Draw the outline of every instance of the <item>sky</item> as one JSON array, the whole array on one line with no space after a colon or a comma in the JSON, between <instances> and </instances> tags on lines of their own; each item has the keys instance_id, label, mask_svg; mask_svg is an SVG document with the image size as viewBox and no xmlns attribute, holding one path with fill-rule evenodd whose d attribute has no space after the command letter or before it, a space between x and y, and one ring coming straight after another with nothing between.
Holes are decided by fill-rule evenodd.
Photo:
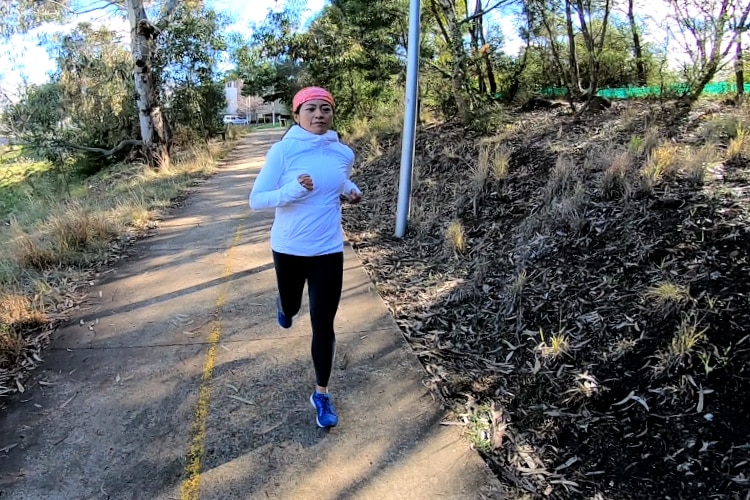
<instances>
[{"instance_id":1,"label":"sky","mask_svg":"<svg viewBox=\"0 0 750 500\"><path fill-rule=\"evenodd\" d=\"M100 11L78 16L74 22L61 26L56 24L44 26L24 35L14 36L9 43L0 43L0 85L7 92L11 93L24 81L39 84L47 81L47 75L56 68L46 50L39 42L39 37L61 31L70 31L78 22L88 21L95 25L103 25L122 34L125 41L129 41L129 28L127 20L122 17ZM207 4L228 15L234 20L228 30L246 32L252 23L262 21L270 8L281 8L286 0L207 0ZM307 17L321 10L325 0L307 0Z\"/></svg>"},{"instance_id":2,"label":"sky","mask_svg":"<svg viewBox=\"0 0 750 500\"><path fill-rule=\"evenodd\" d=\"M43 83L55 66L44 47L38 42L39 35L49 34L59 31L70 31L78 22L88 21L95 25L103 24L109 28L122 33L125 44L129 41L129 28L126 18L100 11L96 11L79 17L74 22L62 27L58 25L42 27L22 36L16 36L8 43L0 43L0 87L7 92L19 87L24 80L30 83ZM228 31L248 32L250 24L262 21L270 8L281 8L287 0L206 0L208 5L230 16L234 20ZM515 17L499 10L492 14L500 24L505 36L505 44L503 51L516 55L523 44L518 37ZM666 16L666 2L647 0L636 0L640 11L648 4L650 36L658 45L661 36L659 26ZM307 14L308 18L321 10L326 0L307 0ZM78 0L87 5L101 3L105 0ZM616 9L621 10L622 0L615 1Z\"/></svg>"}]
</instances>

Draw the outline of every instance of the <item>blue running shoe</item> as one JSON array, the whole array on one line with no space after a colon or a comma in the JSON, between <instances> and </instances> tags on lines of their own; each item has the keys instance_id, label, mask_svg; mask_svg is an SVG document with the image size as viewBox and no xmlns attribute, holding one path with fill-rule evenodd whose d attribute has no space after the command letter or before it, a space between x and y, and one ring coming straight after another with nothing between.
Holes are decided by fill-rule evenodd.
<instances>
[{"instance_id":1,"label":"blue running shoe","mask_svg":"<svg viewBox=\"0 0 750 500\"><path fill-rule=\"evenodd\" d=\"M282 311L280 297L277 297L277 318L279 325L283 328L287 329L291 327L293 322L291 317L287 317Z\"/></svg>"},{"instance_id":2,"label":"blue running shoe","mask_svg":"<svg viewBox=\"0 0 750 500\"><path fill-rule=\"evenodd\" d=\"M338 423L338 418L329 395L328 393L323 394L316 392L310 396L311 404L316 408L316 422L319 427L326 428L335 427Z\"/></svg>"}]
</instances>

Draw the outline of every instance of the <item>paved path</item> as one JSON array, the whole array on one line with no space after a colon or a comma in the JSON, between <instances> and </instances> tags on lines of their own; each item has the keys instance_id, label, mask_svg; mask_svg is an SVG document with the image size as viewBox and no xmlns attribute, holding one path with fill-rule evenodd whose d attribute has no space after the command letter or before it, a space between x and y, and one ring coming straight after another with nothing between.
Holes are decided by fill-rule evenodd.
<instances>
[{"instance_id":1,"label":"paved path","mask_svg":"<svg viewBox=\"0 0 750 500\"><path fill-rule=\"evenodd\" d=\"M331 385L341 422L331 431L318 430L308 398L315 382L309 352L310 328L306 305L291 330L282 330L275 324L275 283L268 241L271 213L252 213L246 198L269 145L280 137L278 132L263 132L244 138L224 163L219 173L195 191L184 206L164 223L156 236L138 243L135 255L93 287L91 305L57 334L43 368L34 373L27 392L15 398L0 417L0 449L17 445L0 454L0 499L346 499L462 499L499 498L493 476L452 426L440 426L441 413L420 381L424 375L353 252L347 247L343 299L337 320L338 354Z\"/></svg>"}]
</instances>

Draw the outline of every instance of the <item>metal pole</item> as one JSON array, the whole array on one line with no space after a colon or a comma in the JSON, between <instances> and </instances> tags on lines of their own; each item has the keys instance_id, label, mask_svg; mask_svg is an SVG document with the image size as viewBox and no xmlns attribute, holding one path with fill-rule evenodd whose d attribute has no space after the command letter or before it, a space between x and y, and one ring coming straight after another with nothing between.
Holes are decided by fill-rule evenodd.
<instances>
[{"instance_id":1,"label":"metal pole","mask_svg":"<svg viewBox=\"0 0 750 500\"><path fill-rule=\"evenodd\" d=\"M406 232L410 209L411 187L415 145L419 66L420 14L420 0L410 0L409 29L407 52L407 78L405 100L405 112L402 139L402 151L396 226L395 236L402 239Z\"/></svg>"}]
</instances>

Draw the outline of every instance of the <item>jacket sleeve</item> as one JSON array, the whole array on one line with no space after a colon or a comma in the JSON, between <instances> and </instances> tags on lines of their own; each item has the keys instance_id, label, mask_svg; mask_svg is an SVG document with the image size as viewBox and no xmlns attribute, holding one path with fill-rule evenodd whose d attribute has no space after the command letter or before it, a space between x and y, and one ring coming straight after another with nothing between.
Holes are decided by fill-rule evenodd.
<instances>
[{"instance_id":1,"label":"jacket sleeve","mask_svg":"<svg viewBox=\"0 0 750 500\"><path fill-rule=\"evenodd\" d=\"M361 196L361 191L358 187L350 178L353 165L354 161L354 156L352 153L352 156L348 163L346 171L346 180L342 188L342 194L347 195L353 190L359 195Z\"/></svg>"},{"instance_id":2,"label":"jacket sleeve","mask_svg":"<svg viewBox=\"0 0 750 500\"><path fill-rule=\"evenodd\" d=\"M277 143L267 153L264 165L255 180L249 198L250 207L254 210L260 210L274 208L288 205L304 196L308 191L295 180L282 186L278 186L285 168L281 145Z\"/></svg>"}]
</instances>

